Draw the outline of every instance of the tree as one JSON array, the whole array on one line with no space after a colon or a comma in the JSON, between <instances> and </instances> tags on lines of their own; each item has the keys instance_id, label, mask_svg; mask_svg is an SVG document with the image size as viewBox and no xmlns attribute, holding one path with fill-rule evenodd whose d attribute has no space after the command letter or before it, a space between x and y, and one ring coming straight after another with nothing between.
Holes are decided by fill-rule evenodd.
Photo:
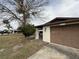
<instances>
[{"instance_id":1,"label":"tree","mask_svg":"<svg viewBox=\"0 0 79 59\"><path fill-rule=\"evenodd\" d=\"M27 18L31 17L30 16L30 14L34 16L40 12L42 10L41 7L47 5L48 1L49 0L13 0L16 2L14 2L10 0L7 1L11 4L15 4L16 6L16 8L17 12L18 12L23 15L23 19L21 20L21 19L17 17L17 15L10 10L10 9L5 6L1 4L0 5L1 6L3 7L1 8L0 9L1 10L3 11L1 12L5 12L3 10L7 10L5 11L13 15L10 19L13 18L15 18L19 20L20 20L20 22L22 22L23 27L27 22ZM12 20L13 20L14 19L12 19Z\"/></svg>"},{"instance_id":2,"label":"tree","mask_svg":"<svg viewBox=\"0 0 79 59\"><path fill-rule=\"evenodd\" d=\"M20 12L18 13L23 14L23 18L22 23L23 27L27 22L27 18L31 17L30 16L30 12L32 15L39 14L37 13L43 9L40 8L48 3L48 1L46 0L15 0L16 2L17 9L16 7L17 12Z\"/></svg>"},{"instance_id":3,"label":"tree","mask_svg":"<svg viewBox=\"0 0 79 59\"><path fill-rule=\"evenodd\" d=\"M28 18L30 18L30 14L34 16L40 12L41 12L42 9L40 8L42 7L48 3L48 1L46 0L15 0L16 2L16 8L17 6L16 11L24 16L21 17L23 17L22 21L22 25L21 30L25 37L32 35L35 31L35 30L34 26L28 24L27 19Z\"/></svg>"},{"instance_id":4,"label":"tree","mask_svg":"<svg viewBox=\"0 0 79 59\"><path fill-rule=\"evenodd\" d=\"M35 33L35 29L34 25L28 24L26 24L26 25L19 28L20 31L21 29L21 31L25 37L28 37L34 34Z\"/></svg>"},{"instance_id":5,"label":"tree","mask_svg":"<svg viewBox=\"0 0 79 59\"><path fill-rule=\"evenodd\" d=\"M8 30L8 32L10 32L10 28L13 28L10 26L10 22L7 20L3 20L3 23L7 25L6 26Z\"/></svg>"},{"instance_id":6,"label":"tree","mask_svg":"<svg viewBox=\"0 0 79 59\"><path fill-rule=\"evenodd\" d=\"M25 28L26 30L27 23L28 25L27 18L30 18L30 14L34 16L40 12L42 9L40 8L48 3L48 1L46 0L15 0L16 4L16 8L17 6L16 10L18 13L23 15L23 19L21 21L21 19L17 17L17 15L13 13L10 9L6 7L7 11L8 10L7 12L10 12L13 16L10 18L9 19L14 18L15 20L15 18L20 20L22 23L22 28ZM9 27L9 23L5 23L8 24L8 29ZM25 31L23 32L22 32L25 36L24 32L27 33ZM5 6L1 5L4 7L5 9ZM29 30L31 29L30 27ZM11 3L12 2L10 2L10 3ZM3 8L2 7L2 9L3 9ZM13 20L14 19L12 19L12 20ZM10 1L10 0L9 0L9 1Z\"/></svg>"},{"instance_id":7,"label":"tree","mask_svg":"<svg viewBox=\"0 0 79 59\"><path fill-rule=\"evenodd\" d=\"M16 17L18 16L8 8L2 4L0 4L0 16L2 20L3 18L3 23L7 25L5 26L9 29L11 26L10 27L10 22L13 20L17 20L21 21L20 18ZM5 14L4 15L1 16L1 14ZM8 14L6 16L5 12L6 13ZM0 25L4 25L2 24L0 24ZM9 17L8 18L8 16L9 16Z\"/></svg>"}]
</instances>

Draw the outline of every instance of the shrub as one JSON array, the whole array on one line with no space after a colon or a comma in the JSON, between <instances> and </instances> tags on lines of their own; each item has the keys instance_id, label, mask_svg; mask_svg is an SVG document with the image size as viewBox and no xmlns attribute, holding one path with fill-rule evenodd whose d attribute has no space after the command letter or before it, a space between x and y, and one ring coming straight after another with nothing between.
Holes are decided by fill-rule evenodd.
<instances>
[{"instance_id":1,"label":"shrub","mask_svg":"<svg viewBox=\"0 0 79 59\"><path fill-rule=\"evenodd\" d=\"M25 37L33 35L35 33L35 29L34 25L28 24L24 26L23 26L19 29L21 29L21 31Z\"/></svg>"}]
</instances>

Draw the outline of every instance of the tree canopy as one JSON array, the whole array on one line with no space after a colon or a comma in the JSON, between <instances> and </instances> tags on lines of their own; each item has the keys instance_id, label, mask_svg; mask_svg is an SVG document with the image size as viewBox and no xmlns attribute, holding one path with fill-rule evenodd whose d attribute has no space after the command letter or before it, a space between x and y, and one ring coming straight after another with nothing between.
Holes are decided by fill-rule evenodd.
<instances>
[{"instance_id":1,"label":"tree canopy","mask_svg":"<svg viewBox=\"0 0 79 59\"><path fill-rule=\"evenodd\" d=\"M16 2L16 8L17 12L20 12L18 13L23 14L23 20L22 20L24 25L25 24L27 23L27 18L31 17L30 16L31 13L34 17L36 13L37 15L40 11L41 12L42 9L40 8L44 6L49 2L46 0L15 0Z\"/></svg>"}]
</instances>

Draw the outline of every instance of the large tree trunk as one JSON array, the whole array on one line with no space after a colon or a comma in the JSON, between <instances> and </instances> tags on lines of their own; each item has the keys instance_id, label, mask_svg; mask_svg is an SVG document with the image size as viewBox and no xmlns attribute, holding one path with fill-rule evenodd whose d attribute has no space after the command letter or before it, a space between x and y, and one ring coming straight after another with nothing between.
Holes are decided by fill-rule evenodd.
<instances>
[{"instance_id":1,"label":"large tree trunk","mask_svg":"<svg viewBox=\"0 0 79 59\"><path fill-rule=\"evenodd\" d=\"M24 11L23 16L23 24L25 27L26 23L26 15Z\"/></svg>"}]
</instances>

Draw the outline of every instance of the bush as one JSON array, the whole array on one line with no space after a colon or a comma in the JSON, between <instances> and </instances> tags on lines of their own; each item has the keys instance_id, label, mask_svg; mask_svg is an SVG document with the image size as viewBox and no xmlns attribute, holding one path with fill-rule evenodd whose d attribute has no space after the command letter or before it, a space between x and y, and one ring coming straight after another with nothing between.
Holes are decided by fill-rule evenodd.
<instances>
[{"instance_id":1,"label":"bush","mask_svg":"<svg viewBox=\"0 0 79 59\"><path fill-rule=\"evenodd\" d=\"M5 32L9 32L6 28L4 31Z\"/></svg>"},{"instance_id":2,"label":"bush","mask_svg":"<svg viewBox=\"0 0 79 59\"><path fill-rule=\"evenodd\" d=\"M35 33L35 29L34 25L28 24L24 26L23 26L19 29L21 29L21 31L25 37L33 35Z\"/></svg>"}]
</instances>

